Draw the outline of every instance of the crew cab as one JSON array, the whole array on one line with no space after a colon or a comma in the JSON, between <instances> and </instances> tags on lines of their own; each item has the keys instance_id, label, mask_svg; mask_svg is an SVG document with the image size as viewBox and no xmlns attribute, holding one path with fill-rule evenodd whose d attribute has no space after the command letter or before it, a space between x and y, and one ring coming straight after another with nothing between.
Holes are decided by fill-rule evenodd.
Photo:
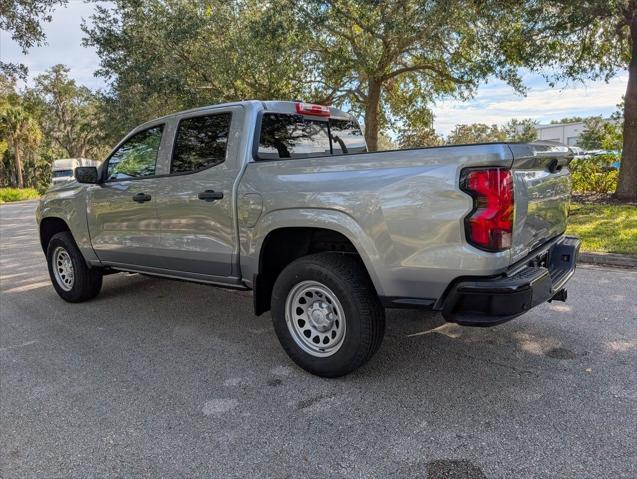
<instances>
[{"instance_id":1,"label":"crew cab","mask_svg":"<svg viewBox=\"0 0 637 479\"><path fill-rule=\"evenodd\" d=\"M385 308L415 308L440 311L447 321L474 326L492 326L517 317L542 302L566 299L565 284L574 272L579 241L565 235L571 186L568 164L573 156L567 147L553 143L497 143L369 152L356 119L340 109L298 102L270 101L243 101L188 110L151 121L134 129L116 146L100 167L78 167L74 180L52 187L41 199L37 212L41 242L55 291L66 301L77 302L93 299L101 289L103 275L116 272L133 272L253 291L255 314L271 311L274 329L284 349L297 364L316 375L332 377L346 374L365 363L380 346L384 332Z\"/></svg>"}]
</instances>

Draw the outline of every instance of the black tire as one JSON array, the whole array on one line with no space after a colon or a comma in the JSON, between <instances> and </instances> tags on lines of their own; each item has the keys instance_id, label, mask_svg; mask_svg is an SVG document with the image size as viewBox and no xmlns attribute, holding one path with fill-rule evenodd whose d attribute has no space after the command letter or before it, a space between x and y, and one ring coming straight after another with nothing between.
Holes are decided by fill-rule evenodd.
<instances>
[{"instance_id":1,"label":"black tire","mask_svg":"<svg viewBox=\"0 0 637 479\"><path fill-rule=\"evenodd\" d=\"M278 277L273 288L271 308L274 328L280 342L286 352L295 363L310 373L325 377L338 377L349 373L366 363L379 348L384 335L385 325L385 313L371 281L360 258L351 254L329 253L318 253L299 258L287 266ZM304 339L294 333L294 312L290 313L290 326L286 318L286 303L290 294L290 306L295 304L293 300L295 291L304 284L313 284L314 282L326 286L336 297L339 306L343 310L346 327L343 338L337 350L326 357L318 357L309 353L300 346ZM303 313L309 319L309 305L307 310ZM296 318L303 324L298 312ZM295 311L293 305L290 311Z\"/></svg>"},{"instance_id":2,"label":"black tire","mask_svg":"<svg viewBox=\"0 0 637 479\"><path fill-rule=\"evenodd\" d=\"M102 271L98 268L89 268L74 240L70 232L61 232L54 235L48 243L46 254L50 279L56 291L60 297L66 301L74 303L86 301L95 297L100 291L102 284ZM71 284L66 284L62 279L58 279L60 272L56 278L54 260L54 256L58 250L60 256L64 254L60 249L66 252L72 265L73 280Z\"/></svg>"}]
</instances>

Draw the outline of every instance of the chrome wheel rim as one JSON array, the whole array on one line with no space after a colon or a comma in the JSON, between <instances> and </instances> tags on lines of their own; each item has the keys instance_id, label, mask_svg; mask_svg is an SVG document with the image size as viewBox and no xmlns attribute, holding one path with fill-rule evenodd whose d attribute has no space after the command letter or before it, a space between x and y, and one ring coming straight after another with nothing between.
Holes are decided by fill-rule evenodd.
<instances>
[{"instance_id":1,"label":"chrome wheel rim","mask_svg":"<svg viewBox=\"0 0 637 479\"><path fill-rule=\"evenodd\" d=\"M315 281L303 281L292 288L288 294L286 301L286 322L291 335L298 346L310 355L317 357L327 357L336 353L344 342L346 331L346 320L343 308L337 297L327 286Z\"/></svg>"},{"instance_id":2,"label":"chrome wheel rim","mask_svg":"<svg viewBox=\"0 0 637 479\"><path fill-rule=\"evenodd\" d=\"M53 271L57 284L65 291L69 291L73 288L74 282L74 270L71 258L67 250L62 247L58 247L54 250L53 257Z\"/></svg>"}]
</instances>

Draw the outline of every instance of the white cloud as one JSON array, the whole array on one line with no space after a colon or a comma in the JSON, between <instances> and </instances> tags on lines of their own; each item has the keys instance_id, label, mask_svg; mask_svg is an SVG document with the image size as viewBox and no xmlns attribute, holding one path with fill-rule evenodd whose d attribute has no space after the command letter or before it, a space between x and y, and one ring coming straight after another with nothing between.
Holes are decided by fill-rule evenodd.
<instances>
[{"instance_id":1,"label":"white cloud","mask_svg":"<svg viewBox=\"0 0 637 479\"><path fill-rule=\"evenodd\" d=\"M525 96L515 94L511 88L502 82L497 82L480 91L473 100L467 102L451 101L440 102L433 109L436 116L434 126L439 133L448 134L456 124L469 123L503 124L512 118L532 118L542 123L569 116L608 115L614 111L624 92L628 78L628 74L620 74L607 83L601 81L569 86L564 88L551 88L546 86L531 88Z\"/></svg>"}]
</instances>

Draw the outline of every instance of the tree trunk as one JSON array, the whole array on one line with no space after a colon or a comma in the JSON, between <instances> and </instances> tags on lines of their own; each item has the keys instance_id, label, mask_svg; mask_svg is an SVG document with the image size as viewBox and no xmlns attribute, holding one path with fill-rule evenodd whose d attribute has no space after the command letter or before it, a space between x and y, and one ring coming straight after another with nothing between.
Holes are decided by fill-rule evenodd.
<instances>
[{"instance_id":1,"label":"tree trunk","mask_svg":"<svg viewBox=\"0 0 637 479\"><path fill-rule=\"evenodd\" d=\"M616 198L625 201L637 201L637 18L633 18L631 25L632 56L629 66L629 77L625 97L623 136L623 148L617 188L615 194Z\"/></svg>"},{"instance_id":2,"label":"tree trunk","mask_svg":"<svg viewBox=\"0 0 637 479\"><path fill-rule=\"evenodd\" d=\"M378 79L370 78L368 81L368 88L367 101L365 109L365 138L367 145L368 151L377 151L378 147L379 123L379 112L381 88L382 84Z\"/></svg>"},{"instance_id":3,"label":"tree trunk","mask_svg":"<svg viewBox=\"0 0 637 479\"><path fill-rule=\"evenodd\" d=\"M23 171L21 153L20 148L16 144L15 151L14 161L15 165L15 171L17 183L18 188L24 188Z\"/></svg>"}]
</instances>

